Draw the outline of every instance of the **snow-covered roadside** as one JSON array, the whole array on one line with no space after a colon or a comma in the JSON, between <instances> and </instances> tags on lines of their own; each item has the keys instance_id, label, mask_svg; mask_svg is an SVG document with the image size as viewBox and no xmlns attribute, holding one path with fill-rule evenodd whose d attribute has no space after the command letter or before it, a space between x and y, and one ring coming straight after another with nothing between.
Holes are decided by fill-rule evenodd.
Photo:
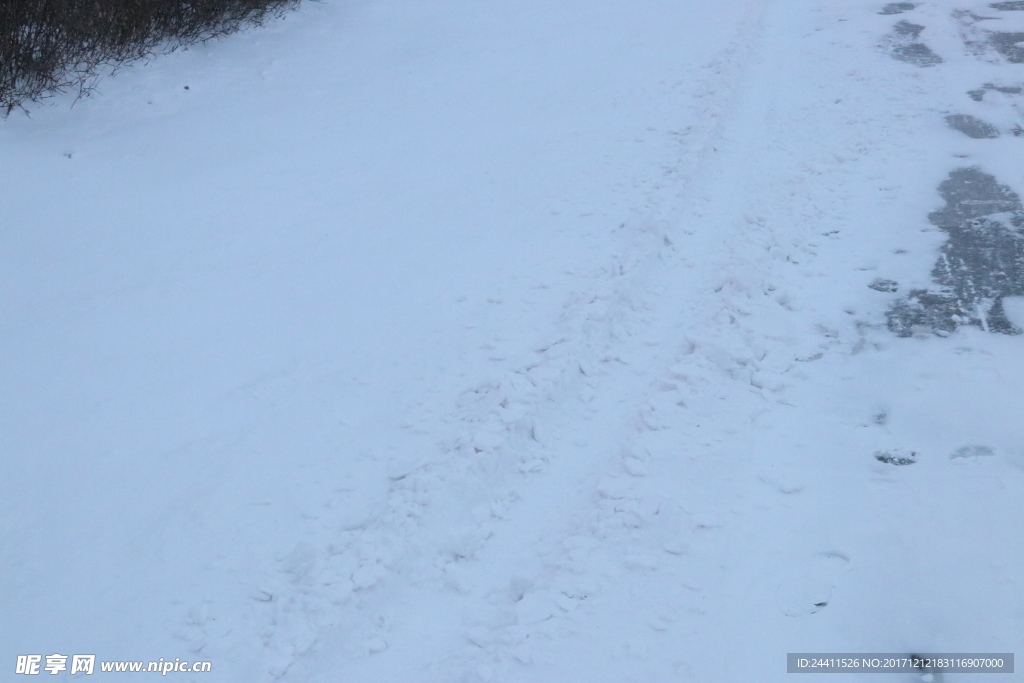
<instances>
[{"instance_id":1,"label":"snow-covered roadside","mask_svg":"<svg viewBox=\"0 0 1024 683\"><path fill-rule=\"evenodd\" d=\"M402 483L419 465L437 460L441 483L461 475L457 439L501 441L505 425L529 419L570 362L557 357L560 337L592 324L596 341L571 340L586 362L599 366L611 342L623 295L612 281L623 261L648 259L644 243L660 239L648 202L677 156L671 132L694 87L715 88L714 77L699 68L728 46L748 6L722 7L713 26L698 13L656 2L645 6L583 3L554 10L532 2L485 9L470 4L392 3L313 7L279 25L169 58L104 83L104 97L4 123L4 359L5 652L95 652L109 660L199 655L214 661L220 676L247 681L279 673L310 646L320 624L354 619L351 650L380 649L381 627L372 611L408 581L425 582L445 602L444 584L414 573L435 562L448 527L439 520L423 534L402 526ZM505 376L528 385L517 389L524 416L472 430L473 409L458 413L457 398ZM460 514L453 488L415 493L436 515ZM427 544L410 577L389 562L414 554L413 539ZM487 472L467 481L467 497L489 495ZM508 453L512 471L535 466L525 451Z\"/></svg>"},{"instance_id":2,"label":"snow-covered roadside","mask_svg":"<svg viewBox=\"0 0 1024 683\"><path fill-rule=\"evenodd\" d=\"M635 681L782 680L786 651L1012 651L1024 632L1020 585L1020 421L1021 339L963 327L951 337L898 338L886 328L886 309L910 287L926 287L943 235L927 222L948 171L977 162L1021 193L1020 137L971 140L948 128L944 118L973 106L966 90L1021 77L964 49L963 3L934 3L891 17L869 2L719 2L714 9L646 3L371 4L311 7L287 22L109 81L107 98L5 124L4 297L4 397L3 658L26 652L93 652L106 659L210 658L217 680ZM890 58L892 24L905 18L928 26L921 36L944 61L928 67ZM907 467L877 461L885 453L918 453ZM869 289L873 279L898 280L899 294Z\"/></svg>"}]
</instances>

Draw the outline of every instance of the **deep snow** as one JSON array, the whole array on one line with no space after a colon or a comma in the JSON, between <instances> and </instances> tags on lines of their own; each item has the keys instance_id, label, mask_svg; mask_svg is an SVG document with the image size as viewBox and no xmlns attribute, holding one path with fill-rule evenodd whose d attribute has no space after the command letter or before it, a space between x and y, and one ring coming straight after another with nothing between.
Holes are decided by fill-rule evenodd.
<instances>
[{"instance_id":1,"label":"deep snow","mask_svg":"<svg viewBox=\"0 0 1024 683\"><path fill-rule=\"evenodd\" d=\"M916 291L941 291L933 272L960 224L928 220L948 205L939 187L970 168L1024 194L1023 71L1009 37L1024 30L1024 14L969 0L944 0L900 8L861 0L723 0L719 2L371 0L307 5L282 22L123 71L73 108L65 98L0 123L0 439L0 664L11 677L16 654L95 653L100 660L209 659L213 673L169 675L193 681L783 681L787 652L1013 652L1024 634L1024 442L1021 434L1024 336L994 333L986 324L995 295L957 294L981 312L941 326L892 326L892 313ZM1018 249L1012 205L984 223ZM1009 324L1024 327L1024 300L1011 288L1002 304ZM968 136L948 116L973 116L999 135ZM847 674L843 680L920 680L915 674ZM945 674L945 682L990 680L985 675Z\"/></svg>"}]
</instances>

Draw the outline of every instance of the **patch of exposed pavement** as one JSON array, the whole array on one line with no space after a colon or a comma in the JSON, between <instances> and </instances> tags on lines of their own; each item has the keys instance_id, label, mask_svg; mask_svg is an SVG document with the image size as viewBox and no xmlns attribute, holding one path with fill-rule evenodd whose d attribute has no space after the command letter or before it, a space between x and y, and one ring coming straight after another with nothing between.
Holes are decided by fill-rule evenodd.
<instances>
[{"instance_id":1,"label":"patch of exposed pavement","mask_svg":"<svg viewBox=\"0 0 1024 683\"><path fill-rule=\"evenodd\" d=\"M952 114L945 117L946 122L949 127L962 133L973 139L987 139L999 137L1000 131L994 126L974 116L965 114Z\"/></svg>"},{"instance_id":2,"label":"patch of exposed pavement","mask_svg":"<svg viewBox=\"0 0 1024 683\"><path fill-rule=\"evenodd\" d=\"M924 30L925 26L901 20L894 25L890 34L883 39L883 45L893 59L921 67L929 67L941 64L944 60L929 47L918 39Z\"/></svg>"},{"instance_id":3,"label":"patch of exposed pavement","mask_svg":"<svg viewBox=\"0 0 1024 683\"><path fill-rule=\"evenodd\" d=\"M877 14L886 15L890 15L899 14L904 12L911 11L917 7L918 3L906 2L895 2L885 5Z\"/></svg>"},{"instance_id":4,"label":"patch of exposed pavement","mask_svg":"<svg viewBox=\"0 0 1024 683\"><path fill-rule=\"evenodd\" d=\"M930 275L934 284L926 289L912 289L894 301L887 312L888 328L898 336L948 335L964 324L997 333L1019 334L1023 332L1008 318L1003 299L1024 296L1024 207L1018 194L979 167L965 167L953 170L937 189L946 206L928 215L930 222L948 235ZM1024 63L1024 32L991 30L990 26L999 26L999 16L983 16L969 10L959 9L951 12L968 52L991 63ZM944 60L920 40L925 26L900 19L881 42L892 58L920 67L939 66ZM1007 130L1015 136L1024 136L1024 126L1004 123L1004 130L970 113L946 114L946 125L974 140L996 139ZM983 102L987 93L994 92L1011 97L1024 95L1024 85L987 83L966 93L975 102ZM901 290L897 280L877 278L867 285L878 292L897 294ZM914 10L920 3L896 2L885 5L877 14L892 15ZM1024 11L1024 0L989 3L989 8L998 12ZM1000 107L1019 107L1006 99L993 103Z\"/></svg>"},{"instance_id":5,"label":"patch of exposed pavement","mask_svg":"<svg viewBox=\"0 0 1024 683\"><path fill-rule=\"evenodd\" d=\"M1003 305L1003 297L1024 295L1024 208L1018 195L991 175L975 167L955 169L939 186L939 193L946 202L945 207L929 215L930 222L947 233L948 238L931 273L935 288L913 290L893 304L887 314L889 329L900 337L907 337L922 334L950 334L962 325L972 325L993 333L1018 334L1022 332L1007 318Z\"/></svg>"},{"instance_id":6,"label":"patch of exposed pavement","mask_svg":"<svg viewBox=\"0 0 1024 683\"><path fill-rule=\"evenodd\" d=\"M1024 63L1024 32L991 30L987 28L988 22L999 21L1001 17L983 16L967 10L955 10L952 16L959 25L961 37L969 52L979 57L983 57L991 51L998 53L1008 62L1015 64ZM1018 7L1009 7L1010 3L1006 3L1007 6L997 6L1005 3L996 3L990 6L997 10L1012 11Z\"/></svg>"},{"instance_id":7,"label":"patch of exposed pavement","mask_svg":"<svg viewBox=\"0 0 1024 683\"><path fill-rule=\"evenodd\" d=\"M1024 62L1024 32L990 32L989 42L996 51L1001 54L1011 63L1019 64Z\"/></svg>"},{"instance_id":8,"label":"patch of exposed pavement","mask_svg":"<svg viewBox=\"0 0 1024 683\"><path fill-rule=\"evenodd\" d=\"M968 91L968 95L975 101L982 102L987 91L993 91L1009 95L1019 95L1024 93L1024 87L1020 86L1001 86L990 83L985 83L982 87L974 90Z\"/></svg>"}]
</instances>

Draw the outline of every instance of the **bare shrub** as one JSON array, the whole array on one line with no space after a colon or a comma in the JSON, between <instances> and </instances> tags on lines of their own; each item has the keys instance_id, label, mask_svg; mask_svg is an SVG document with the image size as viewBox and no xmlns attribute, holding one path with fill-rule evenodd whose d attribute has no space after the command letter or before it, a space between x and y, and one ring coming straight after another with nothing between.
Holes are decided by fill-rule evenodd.
<instances>
[{"instance_id":1,"label":"bare shrub","mask_svg":"<svg viewBox=\"0 0 1024 683\"><path fill-rule=\"evenodd\" d=\"M0 113L10 111L47 95L78 88L84 94L101 69L118 66L161 51L168 51L231 33L247 26L257 25L297 4L299 0L0 0Z\"/></svg>"}]
</instances>

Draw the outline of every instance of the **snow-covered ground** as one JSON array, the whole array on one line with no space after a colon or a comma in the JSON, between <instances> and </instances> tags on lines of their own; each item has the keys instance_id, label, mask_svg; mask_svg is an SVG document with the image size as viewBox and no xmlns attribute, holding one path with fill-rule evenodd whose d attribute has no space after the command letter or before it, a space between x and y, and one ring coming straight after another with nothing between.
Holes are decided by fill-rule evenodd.
<instances>
[{"instance_id":1,"label":"snow-covered ground","mask_svg":"<svg viewBox=\"0 0 1024 683\"><path fill-rule=\"evenodd\" d=\"M492 0L363 0L307 4L282 22L122 71L89 100L63 98L0 122L0 670L8 681L18 654L96 653L98 660L207 660L213 672L167 674L178 681L325 683L329 681L554 683L787 680L787 652L1015 652L1024 638L1024 336L1006 333L1024 327L1024 92L1024 12L972 0L890 4L853 0ZM843 681L920 681L919 674L844 674ZM994 675L945 673L945 682L993 680ZM148 680L152 675L96 672L98 678Z\"/></svg>"}]
</instances>

